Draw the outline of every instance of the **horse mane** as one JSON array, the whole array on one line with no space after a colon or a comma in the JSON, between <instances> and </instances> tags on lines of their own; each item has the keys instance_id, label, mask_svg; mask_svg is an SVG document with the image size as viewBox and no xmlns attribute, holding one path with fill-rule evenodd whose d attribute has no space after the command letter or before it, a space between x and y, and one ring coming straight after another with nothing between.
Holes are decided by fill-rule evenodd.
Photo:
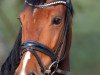
<instances>
[{"instance_id":1,"label":"horse mane","mask_svg":"<svg viewBox=\"0 0 100 75\"><path fill-rule=\"evenodd\" d=\"M7 74L12 75L13 75L15 70L18 66L20 61L20 56L21 42L21 34L22 36L21 31L23 30L20 29L19 33L14 45L13 49L12 49L10 54L8 58L6 60L4 64L2 65L0 75L9 75Z\"/></svg>"},{"instance_id":2,"label":"horse mane","mask_svg":"<svg viewBox=\"0 0 100 75\"><path fill-rule=\"evenodd\" d=\"M70 0L69 4L70 10L70 12L73 18L74 12L73 6L71 1L72 0Z\"/></svg>"},{"instance_id":3,"label":"horse mane","mask_svg":"<svg viewBox=\"0 0 100 75\"><path fill-rule=\"evenodd\" d=\"M0 71L0 75L9 75L7 74L12 75L13 75L20 62L20 57L21 43L22 33L22 29L20 29L19 33L14 45L13 49L12 49L10 54L3 65L2 66ZM69 60L69 52L71 41L71 36L70 32L71 34L70 27L71 26L68 26L68 30L65 32L68 32L66 38L66 42L65 40L66 44L65 49L68 50L68 57L67 57ZM30 1L34 4L39 4L44 2L47 0L27 0ZM69 4L70 8L70 12L72 15L73 17L74 10L73 12L73 7L71 2L71 0ZM66 15L66 17L67 17L67 16ZM70 23L70 22L69 21L69 23Z\"/></svg>"}]
</instances>

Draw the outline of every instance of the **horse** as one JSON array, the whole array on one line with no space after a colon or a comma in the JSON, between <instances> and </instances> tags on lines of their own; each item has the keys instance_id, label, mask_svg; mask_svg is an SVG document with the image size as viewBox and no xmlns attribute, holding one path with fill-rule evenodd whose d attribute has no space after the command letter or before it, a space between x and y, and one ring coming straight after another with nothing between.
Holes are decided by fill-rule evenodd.
<instances>
[{"instance_id":1,"label":"horse","mask_svg":"<svg viewBox=\"0 0 100 75\"><path fill-rule=\"evenodd\" d=\"M13 49L12 49L10 54L3 65L2 64L0 75L69 75L70 71L70 51L72 35L72 24L73 12L73 8L71 0L25 0L25 4L24 8L20 14L20 20L21 24L19 33L14 45Z\"/></svg>"}]
</instances>

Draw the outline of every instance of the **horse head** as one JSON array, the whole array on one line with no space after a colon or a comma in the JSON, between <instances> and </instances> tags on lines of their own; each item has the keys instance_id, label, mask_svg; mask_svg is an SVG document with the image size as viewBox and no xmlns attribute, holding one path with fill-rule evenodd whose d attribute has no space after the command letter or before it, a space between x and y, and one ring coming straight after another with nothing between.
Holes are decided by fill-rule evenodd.
<instances>
[{"instance_id":1,"label":"horse head","mask_svg":"<svg viewBox=\"0 0 100 75\"><path fill-rule=\"evenodd\" d=\"M59 75L60 73L65 75L66 71L69 71L69 51L71 43L72 27L71 28L72 20L72 16L73 14L72 9L72 5L70 0L25 0L25 6L23 10L20 15L20 19L22 26L21 24L22 31L21 46L20 55L21 59L19 64L15 72L15 75L44 75L48 74L52 75L55 74Z\"/></svg>"}]
</instances>

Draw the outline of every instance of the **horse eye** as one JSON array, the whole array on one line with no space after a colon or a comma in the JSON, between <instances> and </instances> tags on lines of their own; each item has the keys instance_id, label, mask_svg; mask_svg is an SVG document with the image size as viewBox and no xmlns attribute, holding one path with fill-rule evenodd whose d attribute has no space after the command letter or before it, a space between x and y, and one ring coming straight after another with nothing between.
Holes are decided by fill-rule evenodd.
<instances>
[{"instance_id":1,"label":"horse eye","mask_svg":"<svg viewBox=\"0 0 100 75\"><path fill-rule=\"evenodd\" d=\"M52 24L57 25L59 25L61 23L62 19L60 17L57 17L53 18Z\"/></svg>"}]
</instances>

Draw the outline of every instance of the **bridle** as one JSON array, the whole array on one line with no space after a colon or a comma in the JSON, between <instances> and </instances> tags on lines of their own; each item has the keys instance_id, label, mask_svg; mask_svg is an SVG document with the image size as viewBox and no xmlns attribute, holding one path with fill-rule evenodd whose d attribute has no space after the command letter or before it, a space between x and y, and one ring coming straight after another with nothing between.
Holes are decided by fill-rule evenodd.
<instances>
[{"instance_id":1,"label":"bridle","mask_svg":"<svg viewBox=\"0 0 100 75\"><path fill-rule=\"evenodd\" d=\"M42 73L45 75L45 74L52 75L56 72L59 73L63 74L64 75L68 74L68 71L64 71L60 69L58 69L58 67L59 61L60 63L63 58L60 59L60 58L56 56L56 54L52 51L54 50L52 50L46 46L38 42L34 41L27 41L22 43L22 47L20 48L22 48L21 52L21 56L27 51L28 51L32 52L34 56L35 56L37 60L39 65L40 65ZM69 14L70 10L69 3L70 5L70 0L64 1L65 0L60 1L60 0L59 1L55 1L53 2L47 3L36 5L34 5L29 2L27 1L29 0L25 0L25 3L32 7L37 8L45 8L51 6L62 4L66 6L68 8L67 15L66 13L67 17L66 26L64 30L64 33L62 33L66 36L67 35L66 31L68 30L69 20ZM43 53L47 55L51 58L52 62L52 63L47 70L46 66L45 68L41 60L37 54L36 51L42 52ZM61 53L63 51L60 51L60 55ZM64 43L60 44L63 45L63 44Z\"/></svg>"},{"instance_id":2,"label":"bridle","mask_svg":"<svg viewBox=\"0 0 100 75\"><path fill-rule=\"evenodd\" d=\"M55 52L53 52L53 50L42 44L38 42L34 41L25 41L27 42L23 42L21 48L21 57L25 52L29 51L35 56L37 60L39 65L40 65L42 73L45 75L45 74L52 75L56 72L64 75L67 75L69 71L64 71L58 68L59 61L60 63L62 59L63 60L66 54L63 54L65 55L61 58L60 56L60 58L56 56ZM66 16L67 14L66 23L63 33L65 37L67 34L66 30L67 31L68 31L69 21L70 8L69 5L70 4L70 0L65 1L63 0L59 1L61 0L57 1L56 1L48 3L41 4L37 5L33 5L32 3L28 2L28 0L25 0L25 3L30 6L36 8L45 8L51 6L62 4L66 6L68 9L66 14ZM51 58L52 62L52 63L49 67L49 68L44 67L44 66L36 51L38 51L47 55ZM61 46L63 46L63 43L64 42L60 41L62 43ZM62 51L60 50L59 54L61 54Z\"/></svg>"}]
</instances>

